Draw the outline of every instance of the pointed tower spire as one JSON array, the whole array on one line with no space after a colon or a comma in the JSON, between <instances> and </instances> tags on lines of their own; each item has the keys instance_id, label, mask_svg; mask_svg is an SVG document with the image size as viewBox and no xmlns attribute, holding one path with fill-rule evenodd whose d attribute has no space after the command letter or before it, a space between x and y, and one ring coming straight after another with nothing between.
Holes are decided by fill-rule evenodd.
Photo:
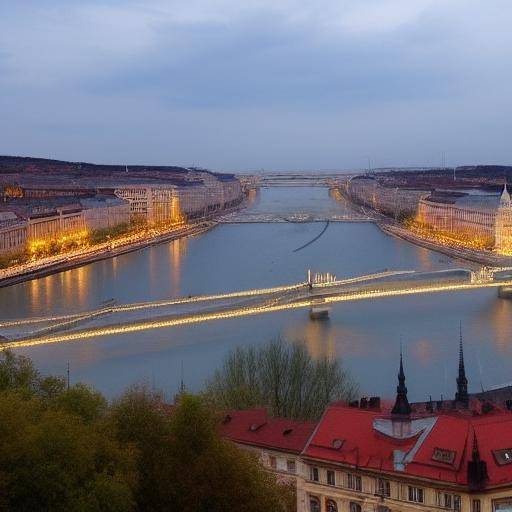
<instances>
[{"instance_id":1,"label":"pointed tower spire","mask_svg":"<svg viewBox=\"0 0 512 512\"><path fill-rule=\"evenodd\" d=\"M459 359L458 376L456 380L457 384L457 391L455 396L455 400L463 403L467 404L469 400L468 391L468 382L465 374L465 370L463 348L462 328L460 322L459 331Z\"/></svg>"},{"instance_id":2,"label":"pointed tower spire","mask_svg":"<svg viewBox=\"0 0 512 512\"><path fill-rule=\"evenodd\" d=\"M500 207L510 207L511 205L511 197L507 189L507 185L505 181L503 190L500 199Z\"/></svg>"},{"instance_id":3,"label":"pointed tower spire","mask_svg":"<svg viewBox=\"0 0 512 512\"><path fill-rule=\"evenodd\" d=\"M407 388L405 385L405 375L403 367L403 362L402 347L401 345L400 352L400 361L398 379L397 394L395 403L391 413L398 415L410 415L411 409L407 396Z\"/></svg>"}]
</instances>

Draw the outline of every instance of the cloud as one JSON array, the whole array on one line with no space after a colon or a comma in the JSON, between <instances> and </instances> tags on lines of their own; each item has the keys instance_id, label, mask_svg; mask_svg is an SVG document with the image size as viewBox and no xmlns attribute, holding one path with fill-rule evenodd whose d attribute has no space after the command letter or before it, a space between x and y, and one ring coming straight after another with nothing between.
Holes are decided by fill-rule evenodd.
<instances>
[{"instance_id":1,"label":"cloud","mask_svg":"<svg viewBox=\"0 0 512 512\"><path fill-rule=\"evenodd\" d=\"M108 161L123 160L180 163L196 161L219 168L280 167L348 167L363 165L369 155L377 164L434 163L442 150L457 163L472 161L511 161L511 147L505 140L512 113L508 89L511 79L512 34L507 23L512 14L512 4L507 0L321 0L247 0L242 2L231 0L90 0L72 3L61 0L11 2L0 0L0 107L2 111L0 153L45 154L85 160Z\"/></svg>"}]
</instances>

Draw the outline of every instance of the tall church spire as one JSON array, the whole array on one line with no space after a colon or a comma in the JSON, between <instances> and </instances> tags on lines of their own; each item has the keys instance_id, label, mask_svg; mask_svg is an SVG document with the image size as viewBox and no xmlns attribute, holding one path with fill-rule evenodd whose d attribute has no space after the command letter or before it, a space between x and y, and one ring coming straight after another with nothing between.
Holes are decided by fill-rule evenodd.
<instances>
[{"instance_id":1,"label":"tall church spire","mask_svg":"<svg viewBox=\"0 0 512 512\"><path fill-rule=\"evenodd\" d=\"M457 384L457 391L455 396L455 400L462 402L467 404L469 400L468 391L468 382L465 374L465 370L463 349L462 328L460 323L459 349L459 359L458 376L456 380Z\"/></svg>"},{"instance_id":2,"label":"tall church spire","mask_svg":"<svg viewBox=\"0 0 512 512\"><path fill-rule=\"evenodd\" d=\"M402 348L400 350L400 362L398 378L397 394L395 403L391 413L398 415L410 415L411 409L407 396L407 388L405 385L405 374L403 369L403 365Z\"/></svg>"}]
</instances>

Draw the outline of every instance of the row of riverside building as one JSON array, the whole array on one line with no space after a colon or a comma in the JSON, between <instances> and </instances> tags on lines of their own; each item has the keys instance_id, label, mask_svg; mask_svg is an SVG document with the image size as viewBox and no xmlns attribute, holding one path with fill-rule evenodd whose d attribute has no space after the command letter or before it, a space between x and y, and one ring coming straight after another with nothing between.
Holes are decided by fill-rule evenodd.
<instances>
[{"instance_id":1,"label":"row of riverside building","mask_svg":"<svg viewBox=\"0 0 512 512\"><path fill-rule=\"evenodd\" d=\"M490 247L494 248L499 253L508 253L512 248L512 209L511 198L505 185L498 202L496 196L471 196L434 192L419 201L416 220L437 232L462 234L468 237L480 239Z\"/></svg>"},{"instance_id":2,"label":"row of riverside building","mask_svg":"<svg viewBox=\"0 0 512 512\"><path fill-rule=\"evenodd\" d=\"M395 403L386 404L376 397L349 403L331 403L317 423L269 417L264 409L227 412L221 424L221 434L240 446L257 454L265 466L282 480L297 486L297 512L426 512L451 510L461 512L512 512L512 400L500 398L492 392L469 395L461 340L456 394L453 400L432 401L409 404L401 355Z\"/></svg>"},{"instance_id":3,"label":"row of riverside building","mask_svg":"<svg viewBox=\"0 0 512 512\"><path fill-rule=\"evenodd\" d=\"M183 172L176 178L128 171L114 175L91 177L83 176L66 179L66 175L49 178L28 174L17 173L0 175L0 190L4 191L0 204L0 256L15 254L22 251L32 242L52 240L75 233L107 229L142 221L152 226L196 221L207 218L218 212L235 206L242 201L243 195L240 183L233 175L212 173L204 170L190 169Z\"/></svg>"},{"instance_id":4,"label":"row of riverside building","mask_svg":"<svg viewBox=\"0 0 512 512\"><path fill-rule=\"evenodd\" d=\"M500 196L488 193L469 193L456 191L438 190L433 191L399 187L385 186L372 176L358 176L348 179L344 183L343 190L354 202L369 207L378 212L396 219L405 216L412 218L420 225L436 233L466 239L498 253L508 255L512 253L512 205L510 196L505 185Z\"/></svg>"}]
</instances>

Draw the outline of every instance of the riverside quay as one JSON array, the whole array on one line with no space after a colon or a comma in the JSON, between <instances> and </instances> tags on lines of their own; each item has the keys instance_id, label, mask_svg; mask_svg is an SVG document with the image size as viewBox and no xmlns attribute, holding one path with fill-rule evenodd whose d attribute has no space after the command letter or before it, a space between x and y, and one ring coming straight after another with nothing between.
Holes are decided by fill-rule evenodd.
<instances>
[{"instance_id":1,"label":"riverside quay","mask_svg":"<svg viewBox=\"0 0 512 512\"><path fill-rule=\"evenodd\" d=\"M143 223L147 225L170 225L204 218L214 213L239 204L242 198L242 189L240 183L233 175L215 173L197 168L98 165L11 157L2 163L0 178L0 256L12 254L63 238L79 241L86 233L96 230L114 229L118 226L133 223Z\"/></svg>"}]
</instances>

